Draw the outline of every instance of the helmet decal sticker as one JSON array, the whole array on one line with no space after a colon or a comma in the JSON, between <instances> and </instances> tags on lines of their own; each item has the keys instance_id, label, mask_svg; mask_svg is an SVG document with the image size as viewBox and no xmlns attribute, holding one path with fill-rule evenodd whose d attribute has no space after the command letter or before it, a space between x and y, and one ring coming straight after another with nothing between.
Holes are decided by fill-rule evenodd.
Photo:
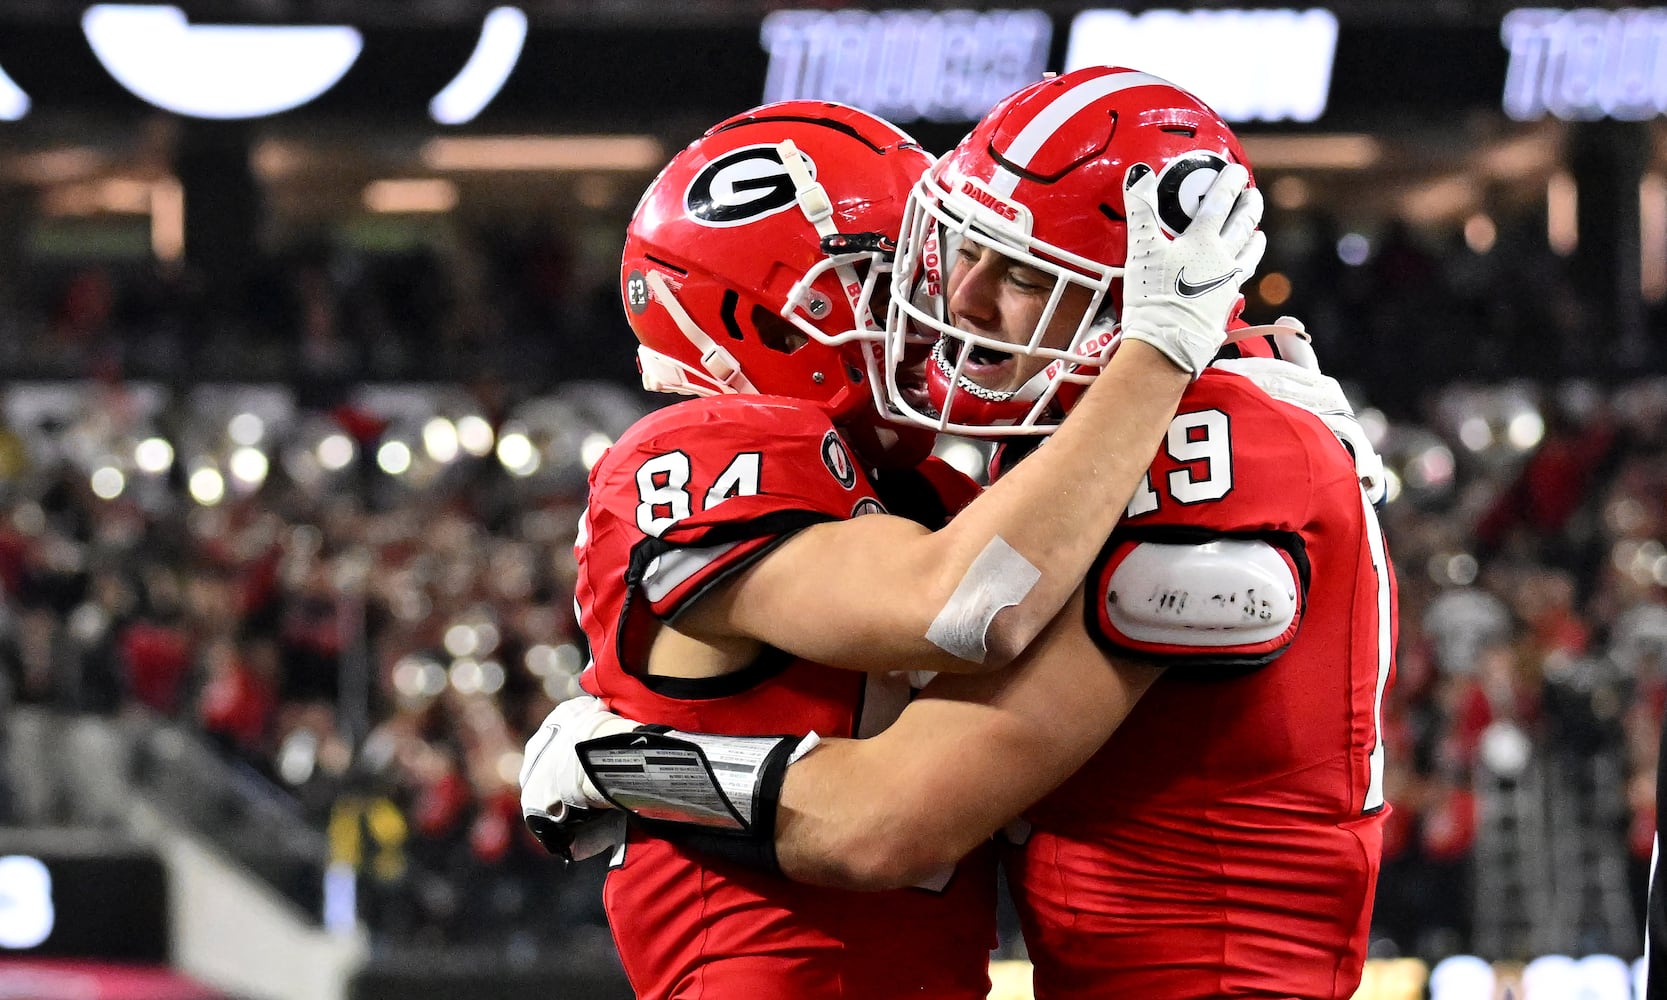
<instances>
[{"instance_id":1,"label":"helmet decal sticker","mask_svg":"<svg viewBox=\"0 0 1667 1000\"><path fill-rule=\"evenodd\" d=\"M755 145L734 150L715 159L697 174L684 195L685 210L698 223L716 228L743 225L785 210L795 204L795 187L774 145ZM810 162L811 173L815 176L815 164Z\"/></svg>"},{"instance_id":2,"label":"helmet decal sticker","mask_svg":"<svg viewBox=\"0 0 1667 1000\"><path fill-rule=\"evenodd\" d=\"M1190 223L1204 194L1227 163L1225 158L1214 152L1201 151L1179 157L1166 165L1159 175L1157 201L1160 222L1172 236L1183 232Z\"/></svg>"},{"instance_id":3,"label":"helmet decal sticker","mask_svg":"<svg viewBox=\"0 0 1667 1000\"><path fill-rule=\"evenodd\" d=\"M884 506L877 500L873 498L863 498L854 505L850 517L854 518L870 514L881 514L886 513Z\"/></svg>"},{"instance_id":4,"label":"helmet decal sticker","mask_svg":"<svg viewBox=\"0 0 1667 1000\"><path fill-rule=\"evenodd\" d=\"M853 489L856 481L856 470L851 458L837 432L830 430L825 435L822 442L821 451L824 463L836 480L847 490Z\"/></svg>"},{"instance_id":5,"label":"helmet decal sticker","mask_svg":"<svg viewBox=\"0 0 1667 1000\"><path fill-rule=\"evenodd\" d=\"M637 269L632 269L626 278L625 297L628 307L633 314L641 316L646 310L649 302L649 292L646 281L641 271Z\"/></svg>"}]
</instances>

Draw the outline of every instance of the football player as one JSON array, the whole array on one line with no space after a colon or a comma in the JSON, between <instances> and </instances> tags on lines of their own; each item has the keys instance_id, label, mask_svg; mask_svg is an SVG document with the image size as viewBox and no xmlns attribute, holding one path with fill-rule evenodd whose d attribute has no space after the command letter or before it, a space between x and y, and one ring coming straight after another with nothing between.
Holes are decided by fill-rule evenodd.
<instances>
[{"instance_id":1,"label":"football player","mask_svg":"<svg viewBox=\"0 0 1667 1000\"><path fill-rule=\"evenodd\" d=\"M1373 504L1383 476L1334 384L1316 377L1273 398L1244 376L1283 362L1250 358L1216 363L1190 385L1117 529L1104 542L1078 597L1005 672L935 679L884 733L859 741L756 738L753 752L788 746L801 757L728 789L733 798L777 813L773 854L755 859L809 883L869 888L907 885L957 860L1022 811L1028 830L1008 858L1039 998L1351 997L1362 973L1385 815L1379 706L1393 669L1395 586ZM1123 352L1131 306L1149 295L1206 296L1224 273L1177 256L1156 267L1154 253L1214 222L1211 198L1223 179L1245 176L1245 156L1228 126L1193 96L1145 73L1103 67L1080 70L1030 86L1003 101L916 186L901 235L890 313L888 355L899 358L925 330L934 334L925 399L886 374L893 406L933 429L1052 437L1015 465L1024 437L999 458L1004 480L1055 451L1062 409L1081 406ZM539 790L577 806L633 805L618 776L634 759L625 739L656 752L705 752L697 735L642 731L580 743L582 771ZM568 738L628 723L577 702L568 707ZM762 835L763 825L725 831L741 841ZM1304 346L1287 331L1274 338L1300 354Z\"/></svg>"},{"instance_id":2,"label":"football player","mask_svg":"<svg viewBox=\"0 0 1667 1000\"><path fill-rule=\"evenodd\" d=\"M698 397L645 416L595 466L578 541L577 605L595 659L582 684L623 716L693 732L793 734L779 746L712 738L696 760L673 750L616 765L614 794L639 812L603 894L625 969L639 997L984 998L993 932L991 859L973 856L933 886L875 896L787 883L748 866L768 863L770 803L689 784L715 774L732 791L780 770L798 737L813 733L852 737L877 733L908 700L907 668L976 675L1006 665L1044 628L1075 591L1139 481L1185 387L1218 350L1240 284L1261 256L1260 199L1241 176L1224 175L1210 189L1193 235L1153 243L1151 267L1174 269L1177 259L1218 281L1190 296L1162 287L1125 303L1125 343L1040 454L975 500L973 483L928 456L931 430L887 423L875 400L907 381L884 369L881 325L873 317L910 190L932 161L909 137L883 121L837 104L790 101L724 121L674 157L642 197L627 232L621 287L646 386ZM563 827L534 808L528 821L546 837L564 837ZM541 764L538 746L529 747L524 784ZM630 727L602 720L587 736ZM659 835L670 827L696 831L676 840ZM659 779L688 794L667 796Z\"/></svg>"}]
</instances>

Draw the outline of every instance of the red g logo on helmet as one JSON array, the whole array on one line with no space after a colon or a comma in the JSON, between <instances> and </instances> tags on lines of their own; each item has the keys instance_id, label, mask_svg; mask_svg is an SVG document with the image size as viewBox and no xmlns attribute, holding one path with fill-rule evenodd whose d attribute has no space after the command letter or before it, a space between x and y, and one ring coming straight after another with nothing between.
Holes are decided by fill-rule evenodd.
<instances>
[{"instance_id":1,"label":"red g logo on helmet","mask_svg":"<svg viewBox=\"0 0 1667 1000\"><path fill-rule=\"evenodd\" d=\"M732 151L714 160L698 173L685 193L684 203L687 213L698 223L718 228L743 225L785 210L795 204L795 186L782 161L779 149L770 145L754 145ZM806 156L813 178L816 172L814 163Z\"/></svg>"}]
</instances>

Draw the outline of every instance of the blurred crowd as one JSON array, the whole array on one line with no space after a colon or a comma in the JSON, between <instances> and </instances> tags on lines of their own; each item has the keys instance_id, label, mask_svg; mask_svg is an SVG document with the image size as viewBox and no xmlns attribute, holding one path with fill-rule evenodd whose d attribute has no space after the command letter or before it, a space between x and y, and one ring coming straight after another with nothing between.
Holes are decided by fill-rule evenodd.
<instances>
[{"instance_id":1,"label":"blurred crowd","mask_svg":"<svg viewBox=\"0 0 1667 1000\"><path fill-rule=\"evenodd\" d=\"M534 943L540 934L602 926L593 872L582 868L553 896L554 867L521 827L515 783L524 737L574 686L588 655L572 616L573 540L589 464L652 400L632 387L631 346L609 281L575 286L560 244L528 238L469 255L470 266L431 251L377 256L322 248L263 263L241 297L214 298L181 273L110 263L41 268L0 301L0 372L10 373L0 434L0 701L103 714L143 712L191 724L229 760L283 791L305 822L327 833L334 860L358 872L358 911L381 941ZM1289 303L1266 281L1252 290L1253 317L1297 310L1310 320L1322 359L1343 377L1394 476L1384 523L1401 579L1399 675L1383 709L1393 816L1376 921L1384 952L1438 957L1472 947L1477 843L1485 819L1478 781L1538 758L1613 759L1624 775L1611 836L1641 891L1654 827L1655 754L1667 689L1667 382L1638 378L1591 336L1569 285L1542 256L1424 247L1410 232L1391 232L1362 248L1312 218L1269 257L1299 292ZM62 822L51 810L0 787L0 824Z\"/></svg>"},{"instance_id":2,"label":"blurred crowd","mask_svg":"<svg viewBox=\"0 0 1667 1000\"><path fill-rule=\"evenodd\" d=\"M573 379L635 380L633 354L619 347L631 337L620 311L612 267L579 262L569 239L528 219L519 228L503 223L486 232L459 226L426 243L369 248L329 239L301 240L281 253L257 256L210 282L203 267L119 255L43 257L0 283L0 374L16 379L104 377L166 381L282 381L302 389L305 403L329 406L360 380L499 379L533 392ZM618 251L614 246L597 257L610 266Z\"/></svg>"},{"instance_id":3,"label":"blurred crowd","mask_svg":"<svg viewBox=\"0 0 1667 1000\"><path fill-rule=\"evenodd\" d=\"M574 383L554 395L489 402L479 393L407 385L366 387L328 411L307 410L284 387L216 385L178 396L145 384L79 383L9 389L0 447L0 704L10 701L106 715L136 711L190 723L234 762L284 790L308 823L328 832L334 860L360 868L359 903L373 928L393 936L462 939L563 920L529 866L550 861L522 829L515 781L525 736L559 700L571 696L587 656L572 615L573 538L583 505L585 468L646 406L640 397L609 384ZM72 822L47 800L44 815L23 815L27 800L0 792L0 822Z\"/></svg>"},{"instance_id":4,"label":"blurred crowd","mask_svg":"<svg viewBox=\"0 0 1667 1000\"><path fill-rule=\"evenodd\" d=\"M1576 777L1535 805L1548 812L1560 807L1557 796L1586 804L1569 823L1628 861L1624 884L1632 928L1640 927L1655 824L1656 761L1667 688L1667 380L1649 380L1603 392L1577 381L1542 390L1526 383L1486 388L1455 386L1433 395L1431 426L1393 425L1385 437L1401 493L1383 512L1401 587L1398 675L1383 707L1391 814L1376 924L1400 950L1427 957L1472 948L1473 921L1491 906L1520 905L1520 901L1479 899L1481 828L1510 802L1487 791L1510 787L1528 771ZM1571 954L1630 947L1601 937L1555 944ZM1547 877L1562 855L1553 843L1540 845ZM1599 882L1597 873L1563 873L1570 885ZM1589 912L1570 921L1575 931L1596 921Z\"/></svg>"}]
</instances>

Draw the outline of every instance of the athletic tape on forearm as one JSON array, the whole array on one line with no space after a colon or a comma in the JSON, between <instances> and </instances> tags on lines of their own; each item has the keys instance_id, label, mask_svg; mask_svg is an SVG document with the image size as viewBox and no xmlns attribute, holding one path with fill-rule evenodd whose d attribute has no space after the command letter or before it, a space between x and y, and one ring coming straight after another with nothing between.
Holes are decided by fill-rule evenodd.
<instances>
[{"instance_id":1,"label":"athletic tape on forearm","mask_svg":"<svg viewBox=\"0 0 1667 1000\"><path fill-rule=\"evenodd\" d=\"M790 758L804 740L789 736L750 737L643 730L579 743L577 749L582 766L604 798L637 819L645 829L699 851L767 871L778 871L774 843L776 808Z\"/></svg>"},{"instance_id":2,"label":"athletic tape on forearm","mask_svg":"<svg viewBox=\"0 0 1667 1000\"><path fill-rule=\"evenodd\" d=\"M975 559L941 611L932 622L926 634L928 640L957 658L976 663L983 663L988 653L987 634L996 614L1004 608L1020 604L1040 579L1041 571L998 535L992 539Z\"/></svg>"}]
</instances>

